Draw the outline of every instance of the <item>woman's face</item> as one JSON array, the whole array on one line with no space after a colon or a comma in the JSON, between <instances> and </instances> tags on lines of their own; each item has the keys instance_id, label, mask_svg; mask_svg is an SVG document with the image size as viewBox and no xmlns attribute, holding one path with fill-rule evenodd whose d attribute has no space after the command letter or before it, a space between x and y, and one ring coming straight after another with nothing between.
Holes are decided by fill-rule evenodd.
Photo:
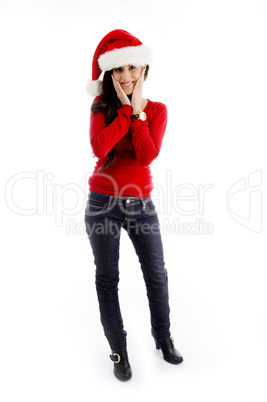
<instances>
[{"instance_id":1,"label":"woman's face","mask_svg":"<svg viewBox=\"0 0 267 402\"><path fill-rule=\"evenodd\" d=\"M116 81L118 81L122 87L126 95L131 95L133 91L136 82L141 75L141 74L143 67L136 67L132 65L128 65L126 66L115 68L113 70L113 75Z\"/></svg>"}]
</instances>

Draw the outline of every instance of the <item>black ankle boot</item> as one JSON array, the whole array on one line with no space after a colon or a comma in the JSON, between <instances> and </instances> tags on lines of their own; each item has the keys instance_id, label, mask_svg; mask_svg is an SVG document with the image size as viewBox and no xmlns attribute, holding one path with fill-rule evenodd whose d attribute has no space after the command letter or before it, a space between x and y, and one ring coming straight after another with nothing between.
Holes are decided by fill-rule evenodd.
<instances>
[{"instance_id":1,"label":"black ankle boot","mask_svg":"<svg viewBox=\"0 0 267 402\"><path fill-rule=\"evenodd\" d=\"M175 349L173 340L172 338L160 341L155 340L156 347L159 351L160 348L163 354L163 358L168 362L172 364L176 364L176 365L182 362L183 362L183 358L179 352Z\"/></svg>"},{"instance_id":2,"label":"black ankle boot","mask_svg":"<svg viewBox=\"0 0 267 402\"><path fill-rule=\"evenodd\" d=\"M124 350L117 352L116 352L112 350L112 355L110 355L111 360L114 362L114 368L113 372L117 379L121 381L126 381L130 380L132 376L132 372L131 367L129 363L127 351L125 348Z\"/></svg>"}]
</instances>

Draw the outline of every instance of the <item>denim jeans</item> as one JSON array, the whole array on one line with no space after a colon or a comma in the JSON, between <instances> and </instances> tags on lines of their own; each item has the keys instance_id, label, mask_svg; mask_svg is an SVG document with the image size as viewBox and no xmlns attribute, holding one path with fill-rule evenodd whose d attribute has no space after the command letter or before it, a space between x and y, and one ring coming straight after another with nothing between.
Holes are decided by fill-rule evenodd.
<instances>
[{"instance_id":1,"label":"denim jeans","mask_svg":"<svg viewBox=\"0 0 267 402\"><path fill-rule=\"evenodd\" d=\"M168 285L168 278L165 266L158 216L151 198L127 197L117 197L91 192L88 197L85 213L85 227L92 248L96 270L96 287L99 304L101 322L103 326L105 335L112 350L119 351L126 348L126 332L123 325L118 296L119 270L119 252L121 228L126 230L133 244L140 263L146 287L150 311L152 335L156 340L162 340L170 338L170 331ZM122 263L127 265L127 260ZM136 292L136 299L139 297Z\"/></svg>"}]
</instances>

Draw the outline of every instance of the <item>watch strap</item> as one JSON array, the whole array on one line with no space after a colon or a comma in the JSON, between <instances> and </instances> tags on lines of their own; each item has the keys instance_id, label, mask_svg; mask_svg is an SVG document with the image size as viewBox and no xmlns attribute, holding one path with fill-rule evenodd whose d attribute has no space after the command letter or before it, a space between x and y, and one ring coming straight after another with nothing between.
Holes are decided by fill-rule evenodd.
<instances>
[{"instance_id":1,"label":"watch strap","mask_svg":"<svg viewBox=\"0 0 267 402\"><path fill-rule=\"evenodd\" d=\"M131 116L131 120L133 123L133 119L144 121L146 120L146 113L142 111L140 112L138 112L138 113ZM141 117L143 114L143 118Z\"/></svg>"}]
</instances>

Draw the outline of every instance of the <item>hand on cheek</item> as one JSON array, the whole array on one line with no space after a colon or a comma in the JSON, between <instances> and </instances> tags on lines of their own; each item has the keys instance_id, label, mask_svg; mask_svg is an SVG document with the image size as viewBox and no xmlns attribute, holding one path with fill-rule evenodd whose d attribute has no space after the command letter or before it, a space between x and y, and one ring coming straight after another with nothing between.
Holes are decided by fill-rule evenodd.
<instances>
[{"instance_id":1,"label":"hand on cheek","mask_svg":"<svg viewBox=\"0 0 267 402\"><path fill-rule=\"evenodd\" d=\"M114 87L118 97L122 105L126 104L131 105L129 98L128 98L120 84L115 79L113 75L111 75Z\"/></svg>"},{"instance_id":2,"label":"hand on cheek","mask_svg":"<svg viewBox=\"0 0 267 402\"><path fill-rule=\"evenodd\" d=\"M133 110L133 114L135 114L141 111L142 111L142 94L144 78L145 70L145 66L141 71L140 77L138 79L135 84L134 89L132 95L131 103Z\"/></svg>"}]
</instances>

